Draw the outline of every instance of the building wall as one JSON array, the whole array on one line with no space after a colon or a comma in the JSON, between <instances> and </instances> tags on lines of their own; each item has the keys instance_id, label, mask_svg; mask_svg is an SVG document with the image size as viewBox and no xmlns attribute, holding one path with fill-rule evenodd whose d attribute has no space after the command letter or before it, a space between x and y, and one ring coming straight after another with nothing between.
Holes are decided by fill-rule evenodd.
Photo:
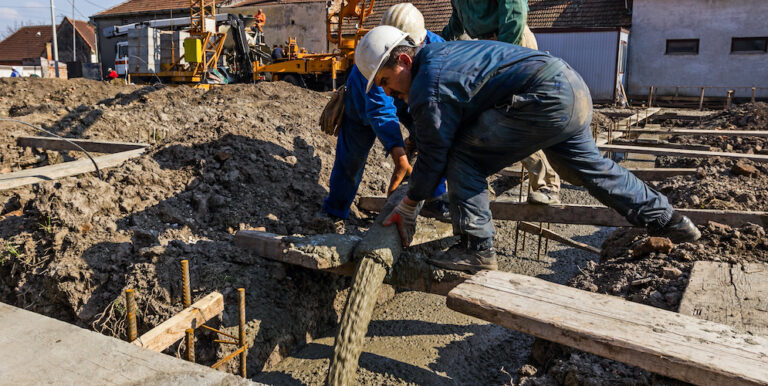
<instances>
[{"instance_id":1,"label":"building wall","mask_svg":"<svg viewBox=\"0 0 768 386\"><path fill-rule=\"evenodd\" d=\"M725 97L727 88L735 88L737 97L751 96L751 86L768 87L768 54L731 54L731 38L736 37L768 37L768 0L635 0L633 9L632 34L630 41L628 79L628 93L635 95L647 95L650 86L656 86L660 95L674 95L674 86L689 87L679 89L679 95L699 96L701 86L722 87L717 89L706 89L706 95ZM698 55L665 55L667 39L700 39ZM768 97L768 89L758 91L758 96Z\"/></svg>"},{"instance_id":2,"label":"building wall","mask_svg":"<svg viewBox=\"0 0 768 386\"><path fill-rule=\"evenodd\" d=\"M124 35L110 38L105 37L103 32L106 28L151 20L184 17L189 17L189 12L176 12L172 14L169 12L158 12L149 14L126 16L91 18L96 27L97 40L99 59L101 62L102 72L105 74L108 68L113 68L116 50L116 42L128 41L128 36Z\"/></svg>"},{"instance_id":3,"label":"building wall","mask_svg":"<svg viewBox=\"0 0 768 386\"><path fill-rule=\"evenodd\" d=\"M563 59L580 74L588 86L593 100L604 102L613 102L616 83L616 70L619 30L589 32L585 31L565 32L536 32L535 35L537 39L539 50L549 52L553 55Z\"/></svg>"},{"instance_id":4,"label":"building wall","mask_svg":"<svg viewBox=\"0 0 768 386\"><path fill-rule=\"evenodd\" d=\"M271 46L275 44L283 44L291 37L295 37L299 46L305 48L312 53L327 52L328 48L326 33L326 26L327 10L325 2L312 2L308 3L292 3L263 6L235 8L230 11L235 14L254 15L260 7L266 16L266 23L264 27L265 42ZM222 12L227 12L227 9L222 9Z\"/></svg>"},{"instance_id":5,"label":"building wall","mask_svg":"<svg viewBox=\"0 0 768 386\"><path fill-rule=\"evenodd\" d=\"M77 46L76 53L77 58L73 61L72 50L72 44L73 46L72 35L73 31L72 24L65 22L59 28L57 34L58 53L60 61L65 62L75 62L90 63L92 58L91 56L92 50L90 46L79 34L76 34L76 42Z\"/></svg>"}]
</instances>

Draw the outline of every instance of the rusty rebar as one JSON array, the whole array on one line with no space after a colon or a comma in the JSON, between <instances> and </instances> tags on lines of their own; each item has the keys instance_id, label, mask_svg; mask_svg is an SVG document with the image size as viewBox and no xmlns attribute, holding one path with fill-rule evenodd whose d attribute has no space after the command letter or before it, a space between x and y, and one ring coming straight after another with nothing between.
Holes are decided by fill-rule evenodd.
<instances>
[{"instance_id":1,"label":"rusty rebar","mask_svg":"<svg viewBox=\"0 0 768 386\"><path fill-rule=\"evenodd\" d=\"M194 338L194 329L189 328L191 329L186 329L186 348L187 360L191 362L195 362Z\"/></svg>"},{"instance_id":2,"label":"rusty rebar","mask_svg":"<svg viewBox=\"0 0 768 386\"><path fill-rule=\"evenodd\" d=\"M235 336L216 329L215 329L204 324L199 327L204 328L217 333L228 337L233 339L238 340L239 338Z\"/></svg>"},{"instance_id":3,"label":"rusty rebar","mask_svg":"<svg viewBox=\"0 0 768 386\"><path fill-rule=\"evenodd\" d=\"M543 223L541 222L540 221L539 226L538 242L537 253L537 260L540 260L541 256L542 238Z\"/></svg>"},{"instance_id":4,"label":"rusty rebar","mask_svg":"<svg viewBox=\"0 0 768 386\"><path fill-rule=\"evenodd\" d=\"M239 300L239 343L241 352L240 353L240 371L243 378L247 378L246 364L247 350L247 346L245 343L246 338L245 327L246 320L245 309L245 288L238 288Z\"/></svg>"},{"instance_id":5,"label":"rusty rebar","mask_svg":"<svg viewBox=\"0 0 768 386\"><path fill-rule=\"evenodd\" d=\"M545 242L545 256L548 256L549 248L549 238L547 238ZM547 223L547 229L550 230L551 230L551 223Z\"/></svg>"},{"instance_id":6,"label":"rusty rebar","mask_svg":"<svg viewBox=\"0 0 768 386\"><path fill-rule=\"evenodd\" d=\"M181 260L182 275L183 297L184 307L187 308L191 306L191 290L190 286L189 265L188 260Z\"/></svg>"},{"instance_id":7,"label":"rusty rebar","mask_svg":"<svg viewBox=\"0 0 768 386\"><path fill-rule=\"evenodd\" d=\"M518 202L522 202L522 197L523 183L525 179L525 170L521 162L520 171L521 169L520 176L519 195ZM518 247L518 242L520 230L518 229L519 221L516 224L516 230L515 239L514 254L517 255Z\"/></svg>"},{"instance_id":8,"label":"rusty rebar","mask_svg":"<svg viewBox=\"0 0 768 386\"><path fill-rule=\"evenodd\" d=\"M126 319L128 338L128 342L132 342L138 338L137 334L136 311L136 307L133 289L125 289L126 305Z\"/></svg>"},{"instance_id":9,"label":"rusty rebar","mask_svg":"<svg viewBox=\"0 0 768 386\"><path fill-rule=\"evenodd\" d=\"M239 354L240 354L244 353L247 348L247 345L237 349L236 351L230 354L213 365L211 367L212 369L216 369L225 363L232 359Z\"/></svg>"}]
</instances>

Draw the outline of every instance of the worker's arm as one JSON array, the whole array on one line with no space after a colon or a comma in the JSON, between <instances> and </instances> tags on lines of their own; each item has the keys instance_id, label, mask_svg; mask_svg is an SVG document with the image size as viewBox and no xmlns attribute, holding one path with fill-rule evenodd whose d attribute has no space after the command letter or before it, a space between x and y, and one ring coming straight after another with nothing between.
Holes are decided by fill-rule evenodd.
<instances>
[{"instance_id":1,"label":"worker's arm","mask_svg":"<svg viewBox=\"0 0 768 386\"><path fill-rule=\"evenodd\" d=\"M527 21L527 13L528 9L526 0L501 0L498 6L498 40L501 41L519 45L521 43L524 29Z\"/></svg>"},{"instance_id":2,"label":"worker's arm","mask_svg":"<svg viewBox=\"0 0 768 386\"><path fill-rule=\"evenodd\" d=\"M415 134L419 154L411 175L409 186L408 198L415 202L431 198L433 194L445 175L449 151L459 124L460 118L458 110L454 107L447 103L440 103L434 100L417 105L411 105L411 114L413 115L416 129Z\"/></svg>"},{"instance_id":3,"label":"worker's arm","mask_svg":"<svg viewBox=\"0 0 768 386\"><path fill-rule=\"evenodd\" d=\"M386 95L380 87L373 87L366 95L365 112L369 122L377 137L381 142L387 152L391 154L395 168L391 178L387 193L389 195L399 186L403 179L411 173L411 168L407 160L405 153L405 146L400 129L400 125L397 114L397 109L394 104L394 99Z\"/></svg>"},{"instance_id":4,"label":"worker's arm","mask_svg":"<svg viewBox=\"0 0 768 386\"><path fill-rule=\"evenodd\" d=\"M452 6L453 10L449 20L447 24L444 28L441 33L442 38L448 41L454 40L458 40L459 38L465 31L463 24L457 11L455 6L452 1Z\"/></svg>"}]
</instances>

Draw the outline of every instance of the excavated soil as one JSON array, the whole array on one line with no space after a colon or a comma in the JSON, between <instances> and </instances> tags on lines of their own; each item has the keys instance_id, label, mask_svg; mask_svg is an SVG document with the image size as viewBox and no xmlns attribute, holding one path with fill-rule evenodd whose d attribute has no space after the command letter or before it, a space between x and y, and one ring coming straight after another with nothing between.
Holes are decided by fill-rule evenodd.
<instances>
[{"instance_id":1,"label":"excavated soil","mask_svg":"<svg viewBox=\"0 0 768 386\"><path fill-rule=\"evenodd\" d=\"M135 142L147 140L147 129L158 128L157 145L151 146L144 155L104 172L104 181L91 174L0 192L1 301L121 338L125 337L123 290L136 289L140 335L182 309L180 260L189 259L194 299L215 291L223 292L227 306L221 324L232 331L236 324L236 288L247 287L249 373L253 374L337 323L344 301L347 279L265 260L233 246L232 239L236 230L260 227L278 234L310 234L336 231L333 223L313 220L326 194L336 139L321 133L315 124L329 96L281 83L229 86L206 91L186 87L118 86L83 80L2 79L0 85L0 117L11 117L42 126L62 136ZM1 121L4 172L49 164L76 157L74 152L45 152L15 147L15 138L21 135L39 135L32 128ZM379 144L374 148L360 193L381 195L391 169ZM344 231L360 234L368 225L367 216L355 210ZM226 353L198 349L198 358L205 364ZM30 154L38 161L21 165L20 160Z\"/></svg>"}]
</instances>

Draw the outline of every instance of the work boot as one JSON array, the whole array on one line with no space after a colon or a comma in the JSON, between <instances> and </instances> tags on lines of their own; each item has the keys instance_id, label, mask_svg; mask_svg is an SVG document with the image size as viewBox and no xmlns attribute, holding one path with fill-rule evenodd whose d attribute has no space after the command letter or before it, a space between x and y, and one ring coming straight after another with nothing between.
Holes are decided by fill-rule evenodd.
<instances>
[{"instance_id":1,"label":"work boot","mask_svg":"<svg viewBox=\"0 0 768 386\"><path fill-rule=\"evenodd\" d=\"M345 226L344 224L345 220L328 213L324 210L320 209L314 216L312 223L310 224L314 229L319 231L336 233L341 234L345 233Z\"/></svg>"},{"instance_id":2,"label":"work boot","mask_svg":"<svg viewBox=\"0 0 768 386\"><path fill-rule=\"evenodd\" d=\"M452 247L447 251L439 255L439 257L434 259L427 259L430 263L436 266L452 270L466 271L471 273L475 273L482 270L498 270L498 264L495 251L492 245L492 239L480 239L469 236L462 236L462 241Z\"/></svg>"},{"instance_id":3,"label":"work boot","mask_svg":"<svg viewBox=\"0 0 768 386\"><path fill-rule=\"evenodd\" d=\"M527 201L529 204L548 205L557 205L561 203L560 198L558 193L553 192L547 188L540 188L539 190L529 193Z\"/></svg>"},{"instance_id":4,"label":"work boot","mask_svg":"<svg viewBox=\"0 0 768 386\"><path fill-rule=\"evenodd\" d=\"M438 221L450 223L451 221L451 217L449 209L448 204L442 196L427 200L426 200L419 214L422 216L435 219Z\"/></svg>"},{"instance_id":5,"label":"work boot","mask_svg":"<svg viewBox=\"0 0 768 386\"><path fill-rule=\"evenodd\" d=\"M661 237L667 237L674 243L692 242L698 240L701 236L701 234L694 223L686 216L682 215L676 211L674 211L670 220L664 227L656 230L649 230L649 234L652 236Z\"/></svg>"}]
</instances>

